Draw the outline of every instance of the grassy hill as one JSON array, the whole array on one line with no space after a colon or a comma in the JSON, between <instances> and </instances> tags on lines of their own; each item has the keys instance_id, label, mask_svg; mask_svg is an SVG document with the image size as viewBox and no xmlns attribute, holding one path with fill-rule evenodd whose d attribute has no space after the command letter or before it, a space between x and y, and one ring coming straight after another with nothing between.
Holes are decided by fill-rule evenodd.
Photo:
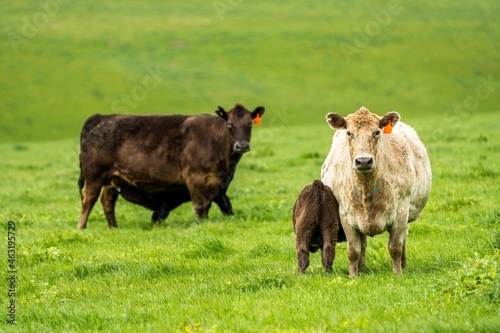
<instances>
[{"instance_id":1,"label":"grassy hill","mask_svg":"<svg viewBox=\"0 0 500 333\"><path fill-rule=\"evenodd\" d=\"M1 332L495 332L500 325L500 220L499 201L500 121L499 1L359 1L354 3L316 0L303 2L191 1L19 1L6 3L0 10L0 142L0 217L4 250L9 246L8 221L15 224L16 275L15 297L7 296L11 284L0 283L5 316L0 322ZM196 221L190 203L177 208L161 225L151 225L150 212L120 199L117 205L118 230L109 230L99 202L91 213L87 231L75 231L81 205L77 186L80 127L92 113L212 113L218 105L229 108L239 100L251 110L260 104L267 108L261 126L254 126L251 151L242 160L229 190L236 216L226 217L214 206L207 221ZM319 254L314 254L305 276L297 275L291 216L292 205L302 187L320 176L320 168L329 150L333 133L323 119L327 112L352 113L363 104L378 115L394 109L417 130L429 152L433 173L433 191L420 220L410 225L408 240L408 268L402 277L392 274L386 234L368 239L367 272L356 279L349 279L346 244L338 244L333 274L324 273ZM7 323L8 301L16 299L16 327ZM3 252L4 272L8 276L8 253Z\"/></svg>"},{"instance_id":2,"label":"grassy hill","mask_svg":"<svg viewBox=\"0 0 500 333\"><path fill-rule=\"evenodd\" d=\"M500 82L500 68L498 59L500 27L496 24L500 6L496 1L460 2L362 1L352 4L336 1L309 1L298 5L284 1L258 2L233 1L195 2L171 1L167 4L155 1L137 3L132 1L66 1L61 4L53 0L45 8L35 1L19 1L5 6L1 13L0 96L2 107L0 122L0 141L77 138L83 120L93 113L212 113L218 105L228 107L241 100L249 107L264 105L269 111L285 109L291 124L317 123L329 111L349 113L364 105L380 113L390 110L400 111L405 119L431 115L443 119L452 107L474 93L482 78L491 77L493 82ZM498 112L500 99L498 91L473 106L474 111ZM148 68L158 70L161 82L151 90L143 88L143 80L148 74ZM130 105L120 102L122 95L131 95Z\"/></svg>"}]
</instances>

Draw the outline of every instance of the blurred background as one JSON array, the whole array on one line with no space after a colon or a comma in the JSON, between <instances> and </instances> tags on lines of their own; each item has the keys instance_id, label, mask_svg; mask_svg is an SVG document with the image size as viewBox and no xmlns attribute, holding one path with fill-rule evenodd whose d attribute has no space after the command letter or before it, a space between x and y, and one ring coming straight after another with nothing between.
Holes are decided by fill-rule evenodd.
<instances>
[{"instance_id":1,"label":"blurred background","mask_svg":"<svg viewBox=\"0 0 500 333\"><path fill-rule=\"evenodd\" d=\"M313 0L299 2L230 0L200 1L149 1L17 0L3 3L0 15L0 142L78 138L81 127L86 118L94 113L167 114L213 113L218 105L229 109L238 101L251 110L260 105L265 106L267 126L300 126L322 123L327 112L335 112L347 115L364 105L377 114L395 110L401 113L403 121L426 117L437 126L447 126L448 119L463 120L472 112L500 113L500 2L495 0L393 1L347 1Z\"/></svg>"}]
</instances>

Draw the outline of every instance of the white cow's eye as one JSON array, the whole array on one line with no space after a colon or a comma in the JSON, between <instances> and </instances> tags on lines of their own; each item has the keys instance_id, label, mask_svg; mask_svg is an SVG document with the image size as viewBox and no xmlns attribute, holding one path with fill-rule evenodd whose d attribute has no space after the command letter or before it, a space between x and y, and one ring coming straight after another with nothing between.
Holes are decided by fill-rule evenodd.
<instances>
[{"instance_id":1,"label":"white cow's eye","mask_svg":"<svg viewBox=\"0 0 500 333\"><path fill-rule=\"evenodd\" d=\"M348 131L347 132L347 136L350 136L348 137L353 138L354 136L354 134L352 132Z\"/></svg>"},{"instance_id":2,"label":"white cow's eye","mask_svg":"<svg viewBox=\"0 0 500 333\"><path fill-rule=\"evenodd\" d=\"M374 132L374 136L379 136L381 132L381 131L382 130L378 129Z\"/></svg>"}]
</instances>

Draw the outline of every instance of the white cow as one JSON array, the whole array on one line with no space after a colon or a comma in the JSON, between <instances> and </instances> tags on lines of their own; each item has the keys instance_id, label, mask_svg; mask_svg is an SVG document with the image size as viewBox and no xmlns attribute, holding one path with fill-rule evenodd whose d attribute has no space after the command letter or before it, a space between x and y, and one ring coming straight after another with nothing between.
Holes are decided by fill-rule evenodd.
<instances>
[{"instance_id":1,"label":"white cow","mask_svg":"<svg viewBox=\"0 0 500 333\"><path fill-rule=\"evenodd\" d=\"M388 231L390 235L388 249L393 261L393 273L402 275L402 268L407 268L406 255L406 241L408 230L408 224L419 217L429 197L431 186L431 168L426 150L415 131L409 126L399 121L401 116L396 112L390 112L381 117L368 111L365 107L361 107L357 112L346 117L330 112L326 117L328 124L336 131L333 137L331 149L322 167L322 181L331 188L339 203L339 211L341 222L347 238L351 277L357 276L359 271L365 270L365 254L368 236L373 236ZM389 128L392 123L392 134Z\"/></svg>"}]
</instances>

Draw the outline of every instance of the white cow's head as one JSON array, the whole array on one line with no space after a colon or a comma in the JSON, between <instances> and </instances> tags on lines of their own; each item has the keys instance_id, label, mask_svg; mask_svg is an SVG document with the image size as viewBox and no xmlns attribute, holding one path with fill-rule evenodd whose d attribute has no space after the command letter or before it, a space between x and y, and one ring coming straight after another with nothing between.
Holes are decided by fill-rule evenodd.
<instances>
[{"instance_id":1,"label":"white cow's head","mask_svg":"<svg viewBox=\"0 0 500 333\"><path fill-rule=\"evenodd\" d=\"M347 142L352 163L354 170L361 173L369 173L375 169L377 154L380 138L382 134L382 129L391 122L394 127L400 118L398 112L388 112L385 116L381 117L368 111L365 107L361 107L357 112L346 117L345 118L338 114L332 113L327 114L326 119L330 127L337 130L344 130L347 137Z\"/></svg>"}]
</instances>

